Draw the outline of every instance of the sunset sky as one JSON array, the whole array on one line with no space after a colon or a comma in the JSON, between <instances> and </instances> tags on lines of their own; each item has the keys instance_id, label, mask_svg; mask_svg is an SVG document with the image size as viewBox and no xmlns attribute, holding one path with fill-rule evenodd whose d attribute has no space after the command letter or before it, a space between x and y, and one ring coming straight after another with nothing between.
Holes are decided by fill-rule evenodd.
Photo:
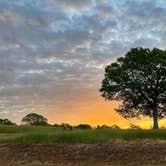
<instances>
[{"instance_id":1,"label":"sunset sky","mask_svg":"<svg viewBox=\"0 0 166 166\"><path fill-rule=\"evenodd\" d=\"M35 112L44 115L48 118L49 123L58 123L65 122L73 124L84 123L88 123L94 126L98 124L116 124L125 127L134 122L134 120L125 120L113 110L118 106L118 102L106 102L100 95L99 91L104 74L104 69L106 65L112 62L118 57L123 56L130 48L140 46L151 48L155 47L166 49L166 0L0 0L0 118L8 118L13 121L19 123L22 117L28 113ZM140 124L146 127L152 123L148 118L141 120L137 120L136 124Z\"/></svg>"}]
</instances>

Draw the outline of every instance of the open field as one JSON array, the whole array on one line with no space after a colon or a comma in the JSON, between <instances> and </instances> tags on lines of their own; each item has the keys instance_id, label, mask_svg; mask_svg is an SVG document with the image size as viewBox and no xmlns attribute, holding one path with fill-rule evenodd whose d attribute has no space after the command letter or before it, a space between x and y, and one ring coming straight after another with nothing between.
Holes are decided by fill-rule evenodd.
<instances>
[{"instance_id":1,"label":"open field","mask_svg":"<svg viewBox=\"0 0 166 166\"><path fill-rule=\"evenodd\" d=\"M166 166L166 130L133 130L103 129L82 130L74 129L72 131L50 126L41 127L33 126L0 126L0 164L4 166L73 166L95 166L140 165L153 165Z\"/></svg>"},{"instance_id":2,"label":"open field","mask_svg":"<svg viewBox=\"0 0 166 166\"><path fill-rule=\"evenodd\" d=\"M129 140L142 139L159 139L166 140L166 130L162 129L163 130L142 130L130 129L126 130L108 129L110 128L103 129L81 130L77 129L69 130L64 130L61 128L50 126L0 126L0 143L93 143L104 142L109 141L115 139Z\"/></svg>"}]
</instances>

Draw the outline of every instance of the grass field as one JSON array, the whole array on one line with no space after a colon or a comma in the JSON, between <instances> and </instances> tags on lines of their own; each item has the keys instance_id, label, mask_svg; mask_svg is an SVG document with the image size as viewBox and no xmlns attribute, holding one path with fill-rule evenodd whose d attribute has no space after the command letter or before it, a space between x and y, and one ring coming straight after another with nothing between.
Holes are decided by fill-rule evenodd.
<instances>
[{"instance_id":1,"label":"grass field","mask_svg":"<svg viewBox=\"0 0 166 166\"><path fill-rule=\"evenodd\" d=\"M0 126L0 143L54 143L58 142L65 143L65 142L72 143L94 143L108 141L114 139L132 140L139 139L161 139L166 140L166 130L162 129L163 130L144 130L128 129L124 130L112 129L99 129L85 130L73 129L72 131L68 130L64 130L60 128L56 127L48 126Z\"/></svg>"}]
</instances>

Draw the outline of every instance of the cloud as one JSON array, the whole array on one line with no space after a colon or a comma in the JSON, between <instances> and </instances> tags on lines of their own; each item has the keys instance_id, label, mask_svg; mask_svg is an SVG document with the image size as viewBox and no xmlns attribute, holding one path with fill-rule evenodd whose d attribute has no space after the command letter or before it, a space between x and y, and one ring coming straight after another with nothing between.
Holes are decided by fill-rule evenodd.
<instances>
[{"instance_id":1,"label":"cloud","mask_svg":"<svg viewBox=\"0 0 166 166\"><path fill-rule=\"evenodd\" d=\"M2 115L11 115L15 117L17 111L21 115L29 110L42 112L53 105L57 108L62 108L67 103L77 102L77 98L83 94L94 94L99 95L98 90L104 73L104 67L119 56L123 56L130 48L138 46L166 48L166 14L166 4L161 0L156 1L146 0L142 0L138 1L134 0L120 0L116 1L112 0L54 0L0 0L0 100L3 105L3 111Z\"/></svg>"},{"instance_id":2,"label":"cloud","mask_svg":"<svg viewBox=\"0 0 166 166\"><path fill-rule=\"evenodd\" d=\"M74 10L75 11L84 10L91 7L93 3L92 4L92 0L82 0L84 1L80 0L66 0L68 1L64 0L48 0L48 2L56 6L57 7L58 7L67 12L70 11Z\"/></svg>"}]
</instances>

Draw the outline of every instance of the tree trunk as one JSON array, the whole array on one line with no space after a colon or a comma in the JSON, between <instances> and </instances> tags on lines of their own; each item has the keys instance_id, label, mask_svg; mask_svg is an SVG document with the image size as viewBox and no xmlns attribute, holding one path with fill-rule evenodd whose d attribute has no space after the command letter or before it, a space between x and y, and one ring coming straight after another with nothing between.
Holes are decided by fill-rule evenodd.
<instances>
[{"instance_id":1,"label":"tree trunk","mask_svg":"<svg viewBox=\"0 0 166 166\"><path fill-rule=\"evenodd\" d=\"M153 129L158 129L159 128L158 123L158 115L156 106L153 110Z\"/></svg>"}]
</instances>

